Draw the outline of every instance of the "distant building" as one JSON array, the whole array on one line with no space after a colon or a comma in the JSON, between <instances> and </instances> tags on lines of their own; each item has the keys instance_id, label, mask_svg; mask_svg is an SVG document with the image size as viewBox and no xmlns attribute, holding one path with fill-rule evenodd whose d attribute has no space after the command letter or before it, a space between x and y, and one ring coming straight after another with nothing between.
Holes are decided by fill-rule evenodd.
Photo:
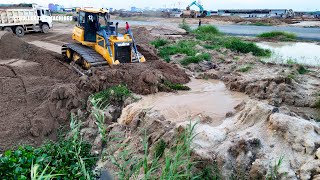
<instances>
[{"instance_id":1,"label":"distant building","mask_svg":"<svg viewBox=\"0 0 320 180\"><path fill-rule=\"evenodd\" d=\"M245 18L257 18L276 17L281 17L285 18L286 17L290 17L294 16L294 14L292 10L282 9L225 9L221 10L218 10L218 15L221 16L237 16Z\"/></svg>"},{"instance_id":2,"label":"distant building","mask_svg":"<svg viewBox=\"0 0 320 180\"><path fill-rule=\"evenodd\" d=\"M131 12L137 12L137 7L131 7Z\"/></svg>"},{"instance_id":3,"label":"distant building","mask_svg":"<svg viewBox=\"0 0 320 180\"><path fill-rule=\"evenodd\" d=\"M75 10L75 8L64 8L64 12L74 12Z\"/></svg>"},{"instance_id":4,"label":"distant building","mask_svg":"<svg viewBox=\"0 0 320 180\"><path fill-rule=\"evenodd\" d=\"M61 9L60 5L56 4L55 3L56 8L56 12L57 10L58 12L62 10Z\"/></svg>"},{"instance_id":5,"label":"distant building","mask_svg":"<svg viewBox=\"0 0 320 180\"><path fill-rule=\"evenodd\" d=\"M56 10L56 6L52 3L51 2L48 6L48 7L51 12L55 12Z\"/></svg>"}]
</instances>

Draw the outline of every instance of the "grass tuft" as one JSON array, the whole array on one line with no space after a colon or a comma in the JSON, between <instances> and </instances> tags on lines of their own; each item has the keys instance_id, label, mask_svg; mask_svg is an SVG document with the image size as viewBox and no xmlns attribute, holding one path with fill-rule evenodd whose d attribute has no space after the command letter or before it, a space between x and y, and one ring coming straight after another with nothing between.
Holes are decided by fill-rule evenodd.
<instances>
[{"instance_id":1,"label":"grass tuft","mask_svg":"<svg viewBox=\"0 0 320 180\"><path fill-rule=\"evenodd\" d=\"M166 45L170 42L167 40L163 39L159 38L159 39L152 41L151 44L152 45L156 48L158 48Z\"/></svg>"},{"instance_id":2,"label":"grass tuft","mask_svg":"<svg viewBox=\"0 0 320 180\"><path fill-rule=\"evenodd\" d=\"M173 90L183 90L185 91L190 90L190 87L180 84L173 83L167 80L165 80L164 83L164 85L168 87Z\"/></svg>"},{"instance_id":3,"label":"grass tuft","mask_svg":"<svg viewBox=\"0 0 320 180\"><path fill-rule=\"evenodd\" d=\"M180 54L185 54L189 56L193 56L196 55L196 51L194 48L194 46L198 43L194 41L190 41L184 40L185 41L180 41L175 44L167 46L161 47L159 50L159 56L163 58L168 62L170 62L170 57L171 55Z\"/></svg>"},{"instance_id":4,"label":"grass tuft","mask_svg":"<svg viewBox=\"0 0 320 180\"><path fill-rule=\"evenodd\" d=\"M191 27L187 24L185 19L184 18L181 24L179 24L179 28L183 29L187 32L191 32Z\"/></svg>"},{"instance_id":5,"label":"grass tuft","mask_svg":"<svg viewBox=\"0 0 320 180\"><path fill-rule=\"evenodd\" d=\"M280 31L273 31L269 32L263 33L257 36L258 37L266 39L278 39L284 41L289 41L296 40L297 36L295 35L297 34L291 33Z\"/></svg>"},{"instance_id":6,"label":"grass tuft","mask_svg":"<svg viewBox=\"0 0 320 180\"><path fill-rule=\"evenodd\" d=\"M107 89L97 93L90 96L89 99L93 100L99 104L95 105L100 108L105 107L113 101L116 102L122 102L132 94L126 85L119 84L119 85L111 87Z\"/></svg>"},{"instance_id":7,"label":"grass tuft","mask_svg":"<svg viewBox=\"0 0 320 180\"><path fill-rule=\"evenodd\" d=\"M196 63L196 64L200 62L205 60L206 61L210 60L211 58L210 54L206 53L202 54L194 56L187 57L183 59L180 63L185 66L186 66L192 63Z\"/></svg>"},{"instance_id":8,"label":"grass tuft","mask_svg":"<svg viewBox=\"0 0 320 180\"><path fill-rule=\"evenodd\" d=\"M149 145L147 135L145 130L144 137L142 143L144 152L142 156L137 155L134 149L127 144L123 143L120 145L122 150L116 157L114 153L110 153L109 157L114 166L117 168L117 174L119 179L196 179L201 176L211 179L218 176L208 173L210 172L201 173L201 175L195 174L191 171L195 167L198 162L194 162L191 156L192 149L191 144L195 136L193 132L196 124L192 124L190 123L184 130L176 132L178 133L174 140L173 145L169 147L166 147L166 143L161 139L159 143L155 148L156 152L154 156L150 156Z\"/></svg>"},{"instance_id":9,"label":"grass tuft","mask_svg":"<svg viewBox=\"0 0 320 180\"><path fill-rule=\"evenodd\" d=\"M160 158L162 157L167 146L164 140L162 138L155 147L155 148L154 152L155 150L154 157L156 158Z\"/></svg>"},{"instance_id":10,"label":"grass tuft","mask_svg":"<svg viewBox=\"0 0 320 180\"><path fill-rule=\"evenodd\" d=\"M259 47L255 44L251 42L246 42L238 38L232 38L225 42L225 47L234 51L240 52L243 53L251 53L256 56L271 56L271 51L267 49L263 49Z\"/></svg>"},{"instance_id":11,"label":"grass tuft","mask_svg":"<svg viewBox=\"0 0 320 180\"><path fill-rule=\"evenodd\" d=\"M217 27L210 25L204 25L206 26L201 26L196 29L193 31L192 31L193 33L198 35L207 34L221 34L221 33L218 29Z\"/></svg>"},{"instance_id":12,"label":"grass tuft","mask_svg":"<svg viewBox=\"0 0 320 180\"><path fill-rule=\"evenodd\" d=\"M241 72L248 72L249 71L253 68L252 65L246 65L239 68L240 73Z\"/></svg>"},{"instance_id":13,"label":"grass tuft","mask_svg":"<svg viewBox=\"0 0 320 180\"><path fill-rule=\"evenodd\" d=\"M299 65L297 69L298 73L302 75L307 73L311 71L309 70L302 65Z\"/></svg>"},{"instance_id":14,"label":"grass tuft","mask_svg":"<svg viewBox=\"0 0 320 180\"><path fill-rule=\"evenodd\" d=\"M257 22L256 23L252 23L247 25L258 26L271 26L273 25L269 23Z\"/></svg>"}]
</instances>

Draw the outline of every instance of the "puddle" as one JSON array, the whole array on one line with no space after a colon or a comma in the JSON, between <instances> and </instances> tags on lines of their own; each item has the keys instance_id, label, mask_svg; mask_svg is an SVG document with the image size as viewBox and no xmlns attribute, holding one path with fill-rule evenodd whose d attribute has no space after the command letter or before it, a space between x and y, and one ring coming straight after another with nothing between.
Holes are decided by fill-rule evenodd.
<instances>
[{"instance_id":1,"label":"puddle","mask_svg":"<svg viewBox=\"0 0 320 180\"><path fill-rule=\"evenodd\" d=\"M320 66L320 46L316 43L293 42L262 42L256 44L261 47L266 49L270 49L272 52L272 57L263 59L264 60L269 62L282 63L296 63L314 66Z\"/></svg>"},{"instance_id":2,"label":"puddle","mask_svg":"<svg viewBox=\"0 0 320 180\"><path fill-rule=\"evenodd\" d=\"M176 122L180 122L189 120L197 117L198 116L208 116L212 118L212 123L209 125L217 126L221 124L227 112L233 111L233 108L247 98L247 96L241 93L229 91L225 86L223 82L216 80L206 80L192 79L192 81L187 84L191 89L190 91L180 91L177 93L159 93L151 95L145 96L138 102L128 106L123 111L122 115L119 120L120 123L133 116L136 111L142 109L151 109L159 112L168 120Z\"/></svg>"}]
</instances>

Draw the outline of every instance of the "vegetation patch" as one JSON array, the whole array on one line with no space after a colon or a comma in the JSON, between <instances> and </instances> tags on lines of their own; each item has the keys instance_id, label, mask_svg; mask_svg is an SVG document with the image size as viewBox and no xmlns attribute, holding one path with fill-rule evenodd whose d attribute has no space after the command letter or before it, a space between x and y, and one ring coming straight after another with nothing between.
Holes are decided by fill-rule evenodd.
<instances>
[{"instance_id":1,"label":"vegetation patch","mask_svg":"<svg viewBox=\"0 0 320 180\"><path fill-rule=\"evenodd\" d=\"M296 34L292 33L285 32L281 31L273 31L269 32L263 33L257 36L258 37L266 39L275 39L283 41L289 41L296 40L297 38Z\"/></svg>"},{"instance_id":2,"label":"vegetation patch","mask_svg":"<svg viewBox=\"0 0 320 180\"><path fill-rule=\"evenodd\" d=\"M232 38L225 42L225 47L234 51L240 52L243 53L251 53L256 56L271 56L271 51L267 49L263 49L257 46L255 43L249 42L244 41L238 38Z\"/></svg>"},{"instance_id":3,"label":"vegetation patch","mask_svg":"<svg viewBox=\"0 0 320 180\"><path fill-rule=\"evenodd\" d=\"M199 177L204 177L208 179L212 179L215 177L220 177L220 175L216 175L215 172L211 172L211 169L207 169L207 171L199 173L193 171L199 162L195 162L191 157L192 149L191 144L194 137L194 133L193 133L195 125L191 125L191 123L183 130L177 132L177 136L171 141L175 142L169 148L165 143L160 141L156 147L158 153L153 154L148 150L149 148L148 140L145 129L144 132L144 137L142 141L143 150L144 152L142 156L136 155L135 149L124 143L119 144L117 148L121 147L122 151L115 156L112 149L108 150L109 155L108 157L116 168L118 179L203 179Z\"/></svg>"},{"instance_id":4,"label":"vegetation patch","mask_svg":"<svg viewBox=\"0 0 320 180\"><path fill-rule=\"evenodd\" d=\"M113 102L122 102L131 95L131 92L126 85L120 84L116 86L113 86L107 89L97 93L90 96L89 99L95 99L93 100L100 103L96 106L104 107Z\"/></svg>"},{"instance_id":5,"label":"vegetation patch","mask_svg":"<svg viewBox=\"0 0 320 180\"><path fill-rule=\"evenodd\" d=\"M190 41L184 40L182 41L180 41L175 44L167 46L161 47L159 50L159 56L163 58L164 58L165 61L170 62L170 57L171 55L180 54L185 54L189 56L195 56L197 52L194 48L194 46L198 43L194 41Z\"/></svg>"},{"instance_id":6,"label":"vegetation patch","mask_svg":"<svg viewBox=\"0 0 320 180\"><path fill-rule=\"evenodd\" d=\"M298 64L297 63L297 61L293 59L287 59L286 63L290 65Z\"/></svg>"},{"instance_id":7,"label":"vegetation patch","mask_svg":"<svg viewBox=\"0 0 320 180\"><path fill-rule=\"evenodd\" d=\"M316 105L315 103L316 106L315 107L319 109L320 109L320 97L319 95L316 101Z\"/></svg>"},{"instance_id":8,"label":"vegetation patch","mask_svg":"<svg viewBox=\"0 0 320 180\"><path fill-rule=\"evenodd\" d=\"M200 27L193 31L193 32L198 40L205 41L205 44L202 46L207 49L216 49L225 48L242 53L251 53L256 56L267 56L267 57L271 56L271 51L258 47L255 43L251 42L247 42L242 40L239 38L227 36L223 35L217 28L211 25L206 25L208 26L204 26Z\"/></svg>"},{"instance_id":9,"label":"vegetation patch","mask_svg":"<svg viewBox=\"0 0 320 180\"><path fill-rule=\"evenodd\" d=\"M252 65L245 65L241 67L238 69L240 72L247 72L251 70L253 68Z\"/></svg>"},{"instance_id":10,"label":"vegetation patch","mask_svg":"<svg viewBox=\"0 0 320 180\"><path fill-rule=\"evenodd\" d=\"M185 90L190 90L190 87L186 86L182 84L173 83L167 80L165 80L164 83L164 85L168 87L173 90L183 90L187 91Z\"/></svg>"},{"instance_id":11,"label":"vegetation patch","mask_svg":"<svg viewBox=\"0 0 320 180\"><path fill-rule=\"evenodd\" d=\"M215 35L219 34L220 36L221 32L214 26L210 25L204 25L206 26L201 26L191 32L198 35L207 34L217 34Z\"/></svg>"},{"instance_id":12,"label":"vegetation patch","mask_svg":"<svg viewBox=\"0 0 320 180\"><path fill-rule=\"evenodd\" d=\"M187 32L189 32L187 33L191 32L191 27L187 24L185 19L184 18L181 24L179 24L179 28L183 29Z\"/></svg>"},{"instance_id":13,"label":"vegetation patch","mask_svg":"<svg viewBox=\"0 0 320 180\"><path fill-rule=\"evenodd\" d=\"M311 71L309 70L305 67L303 65L299 65L297 69L298 73L301 74L305 74Z\"/></svg>"},{"instance_id":14,"label":"vegetation patch","mask_svg":"<svg viewBox=\"0 0 320 180\"><path fill-rule=\"evenodd\" d=\"M152 45L156 48L158 48L166 45L170 42L167 40L163 39L159 38L159 39L152 41L151 44Z\"/></svg>"},{"instance_id":15,"label":"vegetation patch","mask_svg":"<svg viewBox=\"0 0 320 180\"><path fill-rule=\"evenodd\" d=\"M210 60L211 58L210 54L206 53L202 54L194 56L187 57L183 59L180 63L185 66L190 65L188 64L194 63L196 64L200 62L205 60L206 61Z\"/></svg>"},{"instance_id":16,"label":"vegetation patch","mask_svg":"<svg viewBox=\"0 0 320 180\"><path fill-rule=\"evenodd\" d=\"M33 177L43 172L48 177L53 175L62 179L80 179L84 177L93 177L92 169L97 160L90 152L91 148L91 145L81 140L80 135L80 126L75 118L71 118L71 123L70 125L73 136L61 138L58 142L48 142L36 148L29 146L22 146L15 150L7 150L0 158L0 177L4 179L30 179L31 175L31 171Z\"/></svg>"},{"instance_id":17,"label":"vegetation patch","mask_svg":"<svg viewBox=\"0 0 320 180\"><path fill-rule=\"evenodd\" d=\"M257 23L252 23L247 25L258 26L271 26L273 25L269 23L259 22L255 22Z\"/></svg>"}]
</instances>

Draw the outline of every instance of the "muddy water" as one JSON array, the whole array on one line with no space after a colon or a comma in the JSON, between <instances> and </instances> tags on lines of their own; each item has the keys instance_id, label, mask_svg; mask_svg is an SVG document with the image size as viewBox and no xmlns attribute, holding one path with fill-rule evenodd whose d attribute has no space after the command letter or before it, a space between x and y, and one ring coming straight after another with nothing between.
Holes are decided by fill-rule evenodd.
<instances>
[{"instance_id":1,"label":"muddy water","mask_svg":"<svg viewBox=\"0 0 320 180\"><path fill-rule=\"evenodd\" d=\"M131 117L137 110L142 109L151 109L160 112L166 119L171 121L180 122L192 119L199 117L201 119L206 116L210 117L209 124L215 126L220 125L226 114L228 112L232 111L234 107L247 98L248 97L241 93L233 92L227 90L223 82L215 80L204 80L192 79L192 81L187 84L191 89L190 91L181 91L177 93L159 93L151 95L145 96L140 101L129 106L123 110L123 113L118 122L122 122Z\"/></svg>"},{"instance_id":2,"label":"muddy water","mask_svg":"<svg viewBox=\"0 0 320 180\"><path fill-rule=\"evenodd\" d=\"M316 43L293 42L263 42L261 43L257 43L257 45L263 48L270 49L272 52L272 56L269 58L264 59L265 61L269 61L277 63L286 63L291 62L315 66L320 66L320 46Z\"/></svg>"}]
</instances>

